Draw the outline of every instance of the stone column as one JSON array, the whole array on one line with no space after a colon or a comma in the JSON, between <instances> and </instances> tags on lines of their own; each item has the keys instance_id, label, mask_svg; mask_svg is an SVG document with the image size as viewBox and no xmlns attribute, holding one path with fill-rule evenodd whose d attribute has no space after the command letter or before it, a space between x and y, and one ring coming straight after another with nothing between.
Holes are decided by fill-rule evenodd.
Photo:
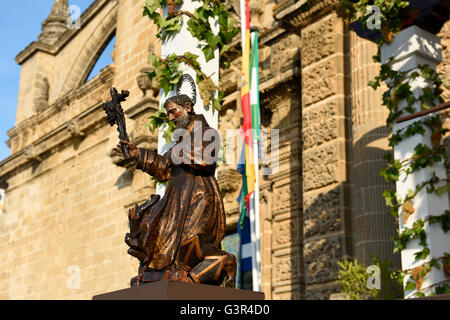
<instances>
[{"instance_id":1,"label":"stone column","mask_svg":"<svg viewBox=\"0 0 450 320\"><path fill-rule=\"evenodd\" d=\"M377 47L375 43L358 37L356 33L350 32L351 82L352 128L352 164L351 177L352 183L353 235L354 257L361 263L368 265L373 264L371 256L394 262L395 267L400 267L400 255L393 256L393 242L391 238L395 235L396 227L395 219L389 214L382 192L389 187L384 178L379 174L380 170L386 166L384 155L391 149L388 145L388 137L391 130L385 125L389 110L382 106L382 88L375 91L368 86L368 82L374 79L379 70L380 66L374 62L372 57L377 54Z\"/></svg>"},{"instance_id":2,"label":"stone column","mask_svg":"<svg viewBox=\"0 0 450 320\"><path fill-rule=\"evenodd\" d=\"M418 71L418 66L426 64L435 69L437 64L442 60L442 50L439 37L416 26L411 26L398 34L392 43L382 48L382 63L386 63L393 56L392 68L399 71L411 72ZM417 237L407 243L407 247L401 253L402 266L403 270L413 269L422 265L431 259L443 256L445 251L449 252L450 234L444 234L440 223L430 225L426 222L424 228L427 235L427 244L431 252L425 260L415 260L414 254L423 249ZM408 219L400 219L400 232L410 227L419 219L425 220L429 216L441 215L449 208L447 192L439 196L434 193L430 194L424 189L412 200L415 211ZM430 179L434 171L439 179L446 179L446 171L442 162L430 167L425 168L406 176L402 173L396 185L399 199L404 199L409 190L416 190L416 186ZM401 160L410 158L413 154L415 146L420 143L432 147L429 129L424 135L415 135L405 139L394 148L395 159ZM434 288L426 289L445 280L444 272L433 267L430 272L426 275L422 284L423 291L426 295L432 292ZM410 81L411 89L416 96L420 95L423 89L431 85L420 77ZM393 131L396 132L420 119L413 119L399 124L394 124ZM418 289L405 292L405 297L411 297ZM399 104L399 109L404 108L407 103L402 100ZM419 112L420 104L416 103L413 107ZM406 275L405 281L411 280L410 276Z\"/></svg>"}]
</instances>

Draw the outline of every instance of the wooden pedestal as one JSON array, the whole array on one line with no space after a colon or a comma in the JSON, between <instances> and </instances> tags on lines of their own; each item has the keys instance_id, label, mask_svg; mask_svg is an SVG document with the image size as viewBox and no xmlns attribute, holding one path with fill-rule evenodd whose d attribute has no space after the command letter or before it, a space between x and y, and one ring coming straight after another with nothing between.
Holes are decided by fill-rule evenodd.
<instances>
[{"instance_id":1,"label":"wooden pedestal","mask_svg":"<svg viewBox=\"0 0 450 320\"><path fill-rule=\"evenodd\" d=\"M151 283L145 285L94 296L92 300L257 300L261 301L265 299L264 293L245 290L218 287L214 286L196 284L174 281L163 280Z\"/></svg>"}]
</instances>

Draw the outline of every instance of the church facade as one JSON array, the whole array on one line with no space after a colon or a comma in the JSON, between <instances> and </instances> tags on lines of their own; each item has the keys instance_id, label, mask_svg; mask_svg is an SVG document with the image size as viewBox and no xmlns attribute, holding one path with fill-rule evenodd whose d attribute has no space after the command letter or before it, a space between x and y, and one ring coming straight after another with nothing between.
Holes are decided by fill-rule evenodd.
<instances>
[{"instance_id":1,"label":"church facade","mask_svg":"<svg viewBox=\"0 0 450 320\"><path fill-rule=\"evenodd\" d=\"M0 299L89 299L95 295L128 287L130 279L137 274L138 261L128 255L124 237L128 230L128 209L146 200L155 190L154 182L146 175L120 162L111 152L117 143L117 133L106 121L102 103L109 100L109 87L130 90L130 97L123 105L131 139L137 146L157 149L157 138L145 125L159 105L157 84L148 80L148 57L151 52L160 52L160 44L155 37L156 29L142 14L144 2L140 0L95 0L80 18L80 28L68 28L67 0L55 0L51 13L43 23L40 37L17 55L16 61L22 66L15 127L8 131L11 156L0 162L0 188L4 190L0 211ZM350 31L336 12L337 0L314 1L305 9L305 1L283 0L250 0L252 24L260 29L260 83L262 128L280 130L279 170L275 175L260 176L262 287L267 299L329 299L332 294L340 292L337 261L346 258L357 258L360 263L371 264L371 255L392 261L400 268L400 257L392 255L396 222L388 213L382 193L388 186L378 172L384 167L390 131L386 126L387 111L381 104L382 89L375 91L367 85L378 72L380 66L371 59L376 53L376 45ZM226 100L219 115L219 130L238 129L241 123L240 88L241 53L240 38L236 37L231 46L231 68L220 73ZM239 205L237 201L241 186L241 177L234 166L220 165L217 178L224 194L228 234L236 233ZM112 63L87 82L89 74L103 50L114 36L116 40ZM439 68L444 78L450 78L450 23L446 23L440 32L444 59ZM228 7L239 21L239 1L231 0ZM450 99L450 82L443 93L445 101Z\"/></svg>"}]
</instances>

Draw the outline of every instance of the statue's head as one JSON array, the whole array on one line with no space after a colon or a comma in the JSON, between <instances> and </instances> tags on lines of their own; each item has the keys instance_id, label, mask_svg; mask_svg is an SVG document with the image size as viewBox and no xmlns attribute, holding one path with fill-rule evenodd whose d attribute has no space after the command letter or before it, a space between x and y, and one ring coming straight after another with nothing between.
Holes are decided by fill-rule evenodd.
<instances>
[{"instance_id":1,"label":"statue's head","mask_svg":"<svg viewBox=\"0 0 450 320\"><path fill-rule=\"evenodd\" d=\"M195 115L193 108L193 101L187 95L181 94L182 95L177 95L167 99L165 102L164 107L169 118L169 120L173 121L178 128L182 128L186 129L189 125L190 121L189 116Z\"/></svg>"}]
</instances>

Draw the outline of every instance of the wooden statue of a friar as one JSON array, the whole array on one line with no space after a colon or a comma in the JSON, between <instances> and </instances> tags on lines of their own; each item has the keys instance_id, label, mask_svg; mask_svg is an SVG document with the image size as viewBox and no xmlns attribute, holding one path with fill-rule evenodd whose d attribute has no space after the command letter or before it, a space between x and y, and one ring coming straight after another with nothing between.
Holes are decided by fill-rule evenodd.
<instances>
[{"instance_id":1,"label":"wooden statue of a friar","mask_svg":"<svg viewBox=\"0 0 450 320\"><path fill-rule=\"evenodd\" d=\"M182 93L165 100L164 107L170 121L174 122L177 129L174 133L175 143L164 155L159 155L156 150L138 148L126 139L120 139L120 144L113 150L125 158L134 159L137 168L163 182L167 182L164 196L152 195L146 203L129 210L130 231L124 239L130 248L127 252L140 261L139 275L132 279L131 285L134 286L160 280L173 280L230 287L235 287L236 265L236 258L221 249L221 242L225 235L225 211L218 183L215 177L217 154L219 149L220 139L217 131L209 126L203 115L195 114L193 99ZM117 119L122 120L121 115Z\"/></svg>"}]
</instances>

